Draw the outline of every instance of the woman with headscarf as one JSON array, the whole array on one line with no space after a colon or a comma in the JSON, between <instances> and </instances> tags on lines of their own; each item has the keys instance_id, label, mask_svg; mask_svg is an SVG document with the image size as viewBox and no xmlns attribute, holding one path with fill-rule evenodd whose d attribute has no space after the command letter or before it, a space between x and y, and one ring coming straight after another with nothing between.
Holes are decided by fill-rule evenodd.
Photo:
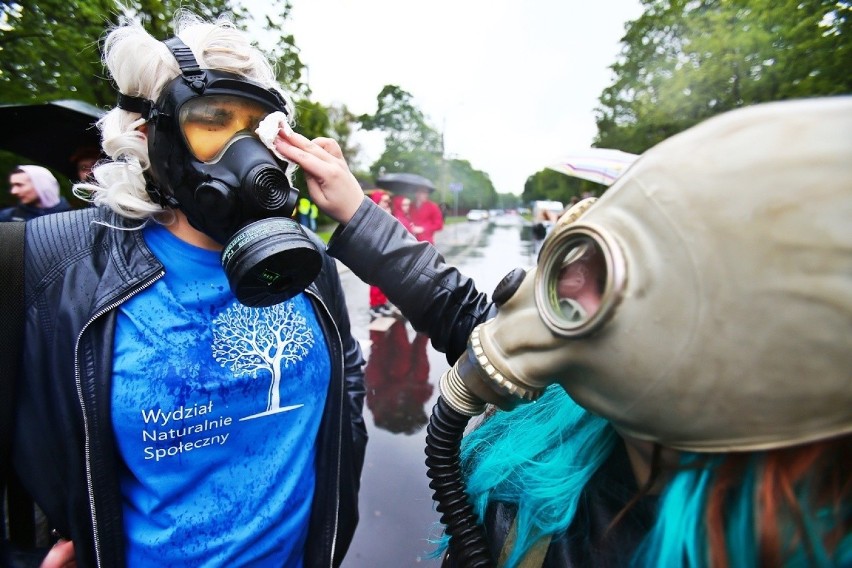
<instances>
[{"instance_id":1,"label":"woman with headscarf","mask_svg":"<svg viewBox=\"0 0 852 568\"><path fill-rule=\"evenodd\" d=\"M69 203L59 194L59 183L49 170L43 167L34 165L22 165L12 171L9 179L10 187L10 193L19 200L19 205L0 210L0 221L27 221L39 216L71 210Z\"/></svg>"}]
</instances>

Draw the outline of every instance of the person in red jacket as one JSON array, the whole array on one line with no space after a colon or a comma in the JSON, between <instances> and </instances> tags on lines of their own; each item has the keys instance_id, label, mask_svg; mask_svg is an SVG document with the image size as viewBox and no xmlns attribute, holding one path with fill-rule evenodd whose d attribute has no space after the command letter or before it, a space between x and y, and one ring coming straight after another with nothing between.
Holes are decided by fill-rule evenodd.
<instances>
[{"instance_id":1,"label":"person in red jacket","mask_svg":"<svg viewBox=\"0 0 852 568\"><path fill-rule=\"evenodd\" d=\"M413 224L410 216L411 206L411 197L404 195L398 195L393 197L393 214L397 219L409 232L413 232Z\"/></svg>"},{"instance_id":2,"label":"person in red jacket","mask_svg":"<svg viewBox=\"0 0 852 568\"><path fill-rule=\"evenodd\" d=\"M371 285L369 288L369 308L371 320L383 316L393 316L398 315L398 311L393 308L389 302L386 296L379 287ZM378 189L369 193L369 197L378 205L389 214L393 215L391 204L391 196L389 192Z\"/></svg>"},{"instance_id":3,"label":"person in red jacket","mask_svg":"<svg viewBox=\"0 0 852 568\"><path fill-rule=\"evenodd\" d=\"M414 191L414 198L409 215L412 222L411 232L415 235L418 240L428 242L434 245L434 237L435 233L443 228L443 215L438 205L434 202L430 200L429 195L435 189L423 186L419 186Z\"/></svg>"}]
</instances>

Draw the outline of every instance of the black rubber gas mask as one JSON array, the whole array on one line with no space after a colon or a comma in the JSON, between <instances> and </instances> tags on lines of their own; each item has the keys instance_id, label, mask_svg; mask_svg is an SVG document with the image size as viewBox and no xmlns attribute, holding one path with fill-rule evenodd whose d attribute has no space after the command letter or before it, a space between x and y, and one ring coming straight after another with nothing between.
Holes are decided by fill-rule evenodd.
<instances>
[{"instance_id":1,"label":"black rubber gas mask","mask_svg":"<svg viewBox=\"0 0 852 568\"><path fill-rule=\"evenodd\" d=\"M181 74L165 86L156 102L120 94L118 107L143 114L148 121L148 147L151 166L147 189L153 200L162 206L181 209L192 226L223 245L221 260L233 293L243 305L258 307L277 304L301 293L315 278L321 269L321 256L298 222L291 218L300 193L291 186L285 172L287 164L277 159L254 134L258 124L272 112L288 113L285 102L279 93L232 73L200 68L190 49L176 37L165 42L179 63Z\"/></svg>"}]
</instances>

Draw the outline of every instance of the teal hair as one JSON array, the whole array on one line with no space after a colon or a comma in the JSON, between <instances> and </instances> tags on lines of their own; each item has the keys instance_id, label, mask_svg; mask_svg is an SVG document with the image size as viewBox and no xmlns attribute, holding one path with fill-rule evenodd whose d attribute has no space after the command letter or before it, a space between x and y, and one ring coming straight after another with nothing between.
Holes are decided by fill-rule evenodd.
<instances>
[{"instance_id":1,"label":"teal hair","mask_svg":"<svg viewBox=\"0 0 852 568\"><path fill-rule=\"evenodd\" d=\"M552 386L535 402L524 405L510 412L497 412L464 438L461 448L461 460L469 496L480 519L484 518L487 505L491 500L517 504L518 508L516 543L507 562L508 567L515 566L531 546L544 535L556 534L567 529L574 517L582 490L597 469L607 460L617 439L617 435L607 421L591 414L579 406L558 386ZM447 537L442 540L442 549L446 549Z\"/></svg>"},{"instance_id":2,"label":"teal hair","mask_svg":"<svg viewBox=\"0 0 852 568\"><path fill-rule=\"evenodd\" d=\"M694 568L706 565L706 535L704 531L704 518L707 492L712 482L712 467L705 467L717 465L718 459L711 458L710 464L700 464L701 457L691 454L685 454L681 462L681 468L667 486L660 500L657 519L653 528L636 552L632 566L642 568L678 566L685 568ZM752 510L747 506L743 516L743 520L749 516ZM756 566L753 560L741 565L746 566ZM745 533L750 535L754 532L750 529Z\"/></svg>"},{"instance_id":3,"label":"teal hair","mask_svg":"<svg viewBox=\"0 0 852 568\"><path fill-rule=\"evenodd\" d=\"M507 412L497 412L463 439L460 455L469 496L480 519L484 518L488 503L498 501L518 506L516 542L505 566L514 567L542 536L563 534L573 522L580 496L591 478L610 455L619 437L607 420L593 415L578 405L558 386L551 386L538 401ZM733 454L700 454L683 452L677 469L668 475L666 486L659 499L657 520L633 555L632 566L644 568L684 567L705 568L711 564L706 521L708 503L719 470ZM829 506L815 506L819 471L804 476L794 489L802 523L796 524L789 518L781 519L783 565L788 568L852 566L852 536L848 529L852 506L844 496ZM728 567L761 565L758 537L760 514L756 508L766 452L755 452L744 456L742 473L724 496L723 521ZM825 536L833 532L840 533L839 540L829 551ZM448 537L443 535L437 555L448 546ZM843 465L834 466L846 480Z\"/></svg>"}]
</instances>

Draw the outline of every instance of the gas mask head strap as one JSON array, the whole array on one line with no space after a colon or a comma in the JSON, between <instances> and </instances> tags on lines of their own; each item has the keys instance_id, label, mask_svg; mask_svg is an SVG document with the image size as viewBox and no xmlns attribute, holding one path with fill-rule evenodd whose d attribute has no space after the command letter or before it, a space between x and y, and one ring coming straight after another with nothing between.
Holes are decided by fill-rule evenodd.
<instances>
[{"instance_id":1,"label":"gas mask head strap","mask_svg":"<svg viewBox=\"0 0 852 568\"><path fill-rule=\"evenodd\" d=\"M204 90L207 80L205 71L201 69L191 49L176 36L162 42L170 49L178 64L182 75L187 84L194 90L200 93Z\"/></svg>"},{"instance_id":2,"label":"gas mask head strap","mask_svg":"<svg viewBox=\"0 0 852 568\"><path fill-rule=\"evenodd\" d=\"M206 84L207 80L205 71L201 69L194 55L189 47L176 36L162 42L169 48L177 62L183 78L190 87L197 92L202 92ZM130 112L139 113L147 122L159 114L155 102L145 98L118 93L117 107Z\"/></svg>"}]
</instances>

